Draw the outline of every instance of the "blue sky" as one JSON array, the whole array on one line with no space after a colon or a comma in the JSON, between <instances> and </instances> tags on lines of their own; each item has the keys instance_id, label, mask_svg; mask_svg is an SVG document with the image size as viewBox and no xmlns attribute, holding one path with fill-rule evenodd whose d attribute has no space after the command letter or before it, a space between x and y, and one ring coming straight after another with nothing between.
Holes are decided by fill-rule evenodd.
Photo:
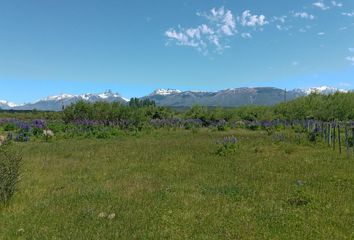
<instances>
[{"instance_id":1,"label":"blue sky","mask_svg":"<svg viewBox=\"0 0 354 240\"><path fill-rule=\"evenodd\" d=\"M126 97L143 96L158 88L175 88L183 90L212 90L248 86L271 86L285 88L304 88L322 85L328 85L343 88L354 88L354 1L308 0L234 0L230 1L204 0L177 1L167 0L141 1L135 0L123 1L107 0L0 0L0 99L19 103L33 101L46 96L64 93L78 94L88 92L100 92L110 89Z\"/></svg>"}]
</instances>

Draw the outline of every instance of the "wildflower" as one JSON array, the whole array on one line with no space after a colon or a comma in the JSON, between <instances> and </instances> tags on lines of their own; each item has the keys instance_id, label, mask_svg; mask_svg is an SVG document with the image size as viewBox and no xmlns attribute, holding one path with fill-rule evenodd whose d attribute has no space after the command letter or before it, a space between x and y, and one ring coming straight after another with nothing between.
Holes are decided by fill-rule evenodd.
<instances>
[{"instance_id":1,"label":"wildflower","mask_svg":"<svg viewBox=\"0 0 354 240\"><path fill-rule=\"evenodd\" d=\"M303 186L304 185L304 181L300 180L297 180L296 183L297 186Z\"/></svg>"},{"instance_id":2,"label":"wildflower","mask_svg":"<svg viewBox=\"0 0 354 240\"><path fill-rule=\"evenodd\" d=\"M112 220L116 217L116 214L114 213L112 213L108 215L107 219Z\"/></svg>"},{"instance_id":3,"label":"wildflower","mask_svg":"<svg viewBox=\"0 0 354 240\"><path fill-rule=\"evenodd\" d=\"M6 140L4 136L0 135L0 146L5 143L5 139Z\"/></svg>"},{"instance_id":4,"label":"wildflower","mask_svg":"<svg viewBox=\"0 0 354 240\"><path fill-rule=\"evenodd\" d=\"M105 218L107 216L106 213L102 212L100 213L99 213L98 217L101 218Z\"/></svg>"},{"instance_id":5,"label":"wildflower","mask_svg":"<svg viewBox=\"0 0 354 240\"><path fill-rule=\"evenodd\" d=\"M236 153L238 146L238 139L234 136L227 136L229 137L224 137L222 141L217 141L217 144L221 145L218 148L216 153L221 156L227 156L225 155Z\"/></svg>"},{"instance_id":6,"label":"wildflower","mask_svg":"<svg viewBox=\"0 0 354 240\"><path fill-rule=\"evenodd\" d=\"M37 128L42 129L45 127L45 121L40 119L35 120L33 122L33 126Z\"/></svg>"},{"instance_id":7,"label":"wildflower","mask_svg":"<svg viewBox=\"0 0 354 240\"><path fill-rule=\"evenodd\" d=\"M50 130L43 130L43 135L47 137L53 137L54 135L54 133Z\"/></svg>"}]
</instances>

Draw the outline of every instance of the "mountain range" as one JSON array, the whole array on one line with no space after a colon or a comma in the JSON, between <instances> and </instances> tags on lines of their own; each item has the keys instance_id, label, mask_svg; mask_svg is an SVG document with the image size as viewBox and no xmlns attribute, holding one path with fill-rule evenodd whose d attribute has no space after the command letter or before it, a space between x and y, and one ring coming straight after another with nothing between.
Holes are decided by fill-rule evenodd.
<instances>
[{"instance_id":1,"label":"mountain range","mask_svg":"<svg viewBox=\"0 0 354 240\"><path fill-rule=\"evenodd\" d=\"M249 105L262 105L267 106L276 104L288 100L292 100L316 92L320 94L332 94L336 92L349 92L346 90L325 86L306 89L295 89L288 91L282 89L270 87L238 88L227 89L214 92L190 91L183 91L172 89L159 89L148 95L140 98L154 100L158 106L185 107L189 107L195 105L200 105L214 107L218 106L225 107L235 107ZM123 104L128 104L129 100L116 93L109 91L99 94L93 94L89 93L80 95L63 94L55 96L51 96L32 103L21 104L17 104L2 100L0 100L0 109L7 110L32 110L34 109L46 111L59 111L64 107L81 100L92 102L102 101L111 102L119 102Z\"/></svg>"}]
</instances>

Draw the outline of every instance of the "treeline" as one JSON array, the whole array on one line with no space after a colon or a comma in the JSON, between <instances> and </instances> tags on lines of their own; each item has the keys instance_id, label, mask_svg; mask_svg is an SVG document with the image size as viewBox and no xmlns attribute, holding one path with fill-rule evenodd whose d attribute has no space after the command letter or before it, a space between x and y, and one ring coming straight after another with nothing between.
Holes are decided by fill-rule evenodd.
<instances>
[{"instance_id":1,"label":"treeline","mask_svg":"<svg viewBox=\"0 0 354 240\"><path fill-rule=\"evenodd\" d=\"M6 119L15 118L19 120L29 120L42 119L53 120L57 120L61 118L62 114L61 112L48 111L30 110L1 110L0 108L0 118L2 119Z\"/></svg>"},{"instance_id":2,"label":"treeline","mask_svg":"<svg viewBox=\"0 0 354 240\"><path fill-rule=\"evenodd\" d=\"M153 101L147 100L132 99L129 105L124 105L120 103L116 102L111 103L105 102L99 102L91 103L83 101L80 101L65 108L62 114L62 119L67 123L71 122L75 122L85 120L97 121L103 123L107 125L119 123L117 122L122 121L128 121L137 125L141 124L150 120L151 119L163 119L172 118L174 114L170 109L163 107L157 107Z\"/></svg>"},{"instance_id":3,"label":"treeline","mask_svg":"<svg viewBox=\"0 0 354 240\"><path fill-rule=\"evenodd\" d=\"M342 121L354 119L354 93L337 93L329 95L315 94L315 93L308 96L299 98L295 100L269 107L263 106L249 106L234 108L211 108L200 106L195 106L190 108L184 112L177 112L165 107L157 107L153 101L147 100L131 99L129 106L122 105L118 103L107 103L103 102L89 103L81 101L66 108L63 113L64 121L71 121L83 119L114 121L118 119L146 121L150 119L182 118L189 119L200 119L204 121L215 121L219 120L234 121L242 120L253 121L290 120L300 120L313 119L325 121L329 121L338 120Z\"/></svg>"},{"instance_id":4,"label":"treeline","mask_svg":"<svg viewBox=\"0 0 354 240\"><path fill-rule=\"evenodd\" d=\"M325 121L341 120L342 121L350 120L354 120L354 92L346 93L341 93L337 92L337 93L329 95L316 94L312 94L308 96L297 99L287 103L283 103L273 107L275 115L279 116L287 120L292 120L313 119Z\"/></svg>"},{"instance_id":5,"label":"treeline","mask_svg":"<svg viewBox=\"0 0 354 240\"><path fill-rule=\"evenodd\" d=\"M112 103L102 102L91 103L83 101L78 102L65 108L63 112L42 112L38 111L26 112L0 112L0 118L35 119L45 119L49 120L56 119L61 119L67 122L73 122L83 120L89 120L105 122L108 124L119 121L129 121L138 124L150 121L152 119L170 119L174 118L185 119L198 119L204 122L225 120L230 122L242 120L249 121L296 120L301 120L312 119L324 121L330 121L337 120L341 121L354 120L354 93L337 93L329 95L314 94L291 101L273 106L249 106L233 108L211 108L200 106L195 106L183 111L175 111L167 107L162 107L156 106L155 102L146 99L142 100L135 98L131 99L129 105L123 105L117 102Z\"/></svg>"}]
</instances>

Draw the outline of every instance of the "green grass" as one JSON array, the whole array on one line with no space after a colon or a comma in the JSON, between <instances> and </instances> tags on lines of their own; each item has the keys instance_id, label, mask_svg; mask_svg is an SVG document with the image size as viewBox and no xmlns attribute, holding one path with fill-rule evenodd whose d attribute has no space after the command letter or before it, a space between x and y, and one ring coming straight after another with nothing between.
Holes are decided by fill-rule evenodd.
<instances>
[{"instance_id":1,"label":"green grass","mask_svg":"<svg viewBox=\"0 0 354 240\"><path fill-rule=\"evenodd\" d=\"M8 207L0 209L0 239L354 239L354 158L348 159L321 145L298 145L289 141L276 143L265 132L240 130L225 132L213 132L205 130L195 133L188 131L157 131L139 136L128 136L107 140L59 140L48 143L34 142L17 145L22 149L24 156L23 173L19 188ZM215 154L217 147L215 141L233 133L240 140L240 147L235 155L222 157ZM99 217L100 213L110 214L115 213L115 218Z\"/></svg>"}]
</instances>

